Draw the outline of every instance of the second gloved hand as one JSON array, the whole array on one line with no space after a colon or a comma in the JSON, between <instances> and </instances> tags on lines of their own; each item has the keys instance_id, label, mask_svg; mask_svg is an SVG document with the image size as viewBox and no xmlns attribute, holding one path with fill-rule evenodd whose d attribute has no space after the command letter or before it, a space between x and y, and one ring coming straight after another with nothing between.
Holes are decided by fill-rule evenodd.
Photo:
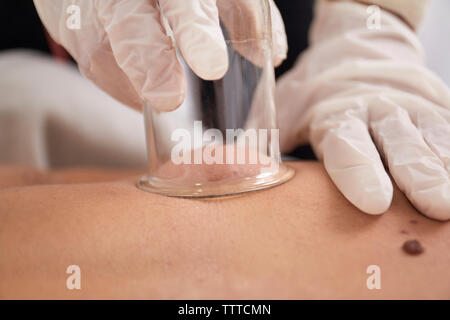
<instances>
[{"instance_id":1,"label":"second gloved hand","mask_svg":"<svg viewBox=\"0 0 450 320\"><path fill-rule=\"evenodd\" d=\"M278 83L276 96L281 130L281 146L284 151L292 150L298 144L310 142L334 183L349 201L366 213L377 214L385 212L391 204L393 193L393 185L383 165L384 160L394 181L417 209L427 216L439 220L450 220L450 92L446 85L424 67L422 48L414 32L396 16L383 11L380 29L370 30L367 26L367 6L353 2L335 2L321 1L316 11L316 16L311 35L311 47L303 56L295 68L283 77Z\"/></svg>"},{"instance_id":2,"label":"second gloved hand","mask_svg":"<svg viewBox=\"0 0 450 320\"><path fill-rule=\"evenodd\" d=\"M226 46L219 22L218 6L232 4L241 12L252 13L251 6L256 0L81 0L33 0L41 18L52 38L66 48L77 62L82 73L102 89L121 102L139 110L143 101L149 101L154 108L163 111L168 111L176 108L184 101L186 86L183 69L177 57L175 48L163 25L163 18L167 20L176 42L186 62L197 75L206 80L220 79L228 70L228 59ZM274 41L274 64L280 63L286 56L287 46L282 19L276 7L271 0L271 6ZM79 8L80 18L80 29L69 29L66 23L70 16L74 4Z\"/></svg>"}]
</instances>

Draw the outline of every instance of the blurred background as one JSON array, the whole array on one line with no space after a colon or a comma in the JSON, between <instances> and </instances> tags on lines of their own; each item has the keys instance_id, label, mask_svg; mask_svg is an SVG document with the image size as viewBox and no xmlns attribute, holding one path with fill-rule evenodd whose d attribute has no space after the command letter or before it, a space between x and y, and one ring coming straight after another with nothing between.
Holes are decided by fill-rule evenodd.
<instances>
[{"instance_id":1,"label":"blurred background","mask_svg":"<svg viewBox=\"0 0 450 320\"><path fill-rule=\"evenodd\" d=\"M427 58L427 63L430 69L440 76L449 86L450 84L450 16L450 1L446 0L432 0L429 11L419 31L419 37L426 50Z\"/></svg>"},{"instance_id":2,"label":"blurred background","mask_svg":"<svg viewBox=\"0 0 450 320\"><path fill-rule=\"evenodd\" d=\"M111 98L82 77L68 54L47 36L34 8L32 0L1 0L0 5L0 25L2 32L0 44L0 164L4 163L33 166L41 168L55 168L71 166L92 166L143 167L147 166L143 120L139 113L124 106ZM428 66L450 86L450 21L448 17L450 10L450 0L432 0L430 9L419 31L419 36L426 50ZM307 47L307 32L311 24L314 0L275 0L284 18L288 36L289 48L288 59L275 71L278 77L292 67L299 54ZM297 149L292 155L301 159L315 159L311 149L307 146Z\"/></svg>"}]
</instances>

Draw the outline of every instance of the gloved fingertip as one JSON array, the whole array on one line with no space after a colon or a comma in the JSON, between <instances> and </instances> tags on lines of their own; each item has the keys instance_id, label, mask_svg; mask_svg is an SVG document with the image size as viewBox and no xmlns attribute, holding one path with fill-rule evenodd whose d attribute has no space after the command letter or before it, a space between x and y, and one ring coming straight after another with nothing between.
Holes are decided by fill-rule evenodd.
<instances>
[{"instance_id":1,"label":"gloved fingertip","mask_svg":"<svg viewBox=\"0 0 450 320\"><path fill-rule=\"evenodd\" d=\"M287 39L285 34L284 31L282 32L276 32L274 35L274 40L273 38L274 43L273 48L273 62L275 67L277 67L287 58L288 48Z\"/></svg>"},{"instance_id":2,"label":"gloved fingertip","mask_svg":"<svg viewBox=\"0 0 450 320\"><path fill-rule=\"evenodd\" d=\"M386 172L373 165L367 165L345 168L335 167L325 164L328 173L335 184L348 201L350 201L355 207L368 214L375 215L379 215L387 211L392 203L393 195L393 185Z\"/></svg>"},{"instance_id":3,"label":"gloved fingertip","mask_svg":"<svg viewBox=\"0 0 450 320\"><path fill-rule=\"evenodd\" d=\"M380 215L384 213L389 209L392 202L393 192L390 195L389 192L382 191L378 193L374 192L365 195L365 196L362 200L361 198L359 203L354 203L360 210L368 214L373 215Z\"/></svg>"},{"instance_id":4,"label":"gloved fingertip","mask_svg":"<svg viewBox=\"0 0 450 320\"><path fill-rule=\"evenodd\" d=\"M432 219L444 222L450 220L450 215L448 212L449 209L447 209L447 212L432 212L425 214L424 215Z\"/></svg>"},{"instance_id":5,"label":"gloved fingertip","mask_svg":"<svg viewBox=\"0 0 450 320\"><path fill-rule=\"evenodd\" d=\"M145 97L145 99L153 109L154 109L161 112L169 112L174 110L181 106L184 101L185 97L185 93L180 93L182 94L166 95L157 95L159 96L152 95L148 97Z\"/></svg>"},{"instance_id":6,"label":"gloved fingertip","mask_svg":"<svg viewBox=\"0 0 450 320\"><path fill-rule=\"evenodd\" d=\"M276 67L280 66L287 57L287 55L285 54L276 54L275 52L273 59L274 66Z\"/></svg>"},{"instance_id":7,"label":"gloved fingertip","mask_svg":"<svg viewBox=\"0 0 450 320\"><path fill-rule=\"evenodd\" d=\"M193 71L200 77L205 80L217 80L223 78L226 73L227 73L229 65L228 64L228 55L225 47L221 49L209 52L205 49L203 54L198 55L198 56L190 61L190 66Z\"/></svg>"},{"instance_id":8,"label":"gloved fingertip","mask_svg":"<svg viewBox=\"0 0 450 320\"><path fill-rule=\"evenodd\" d=\"M393 188L392 183L388 183L370 187L366 186L359 188L354 189L349 192L345 192L344 195L347 199L359 209L365 213L372 215L379 215L385 213L389 209L392 202L393 194Z\"/></svg>"},{"instance_id":9,"label":"gloved fingertip","mask_svg":"<svg viewBox=\"0 0 450 320\"><path fill-rule=\"evenodd\" d=\"M450 184L445 184L428 190L419 191L418 193L408 195L408 197L415 207L422 213L429 218L434 219L440 221L446 221L450 220Z\"/></svg>"}]
</instances>

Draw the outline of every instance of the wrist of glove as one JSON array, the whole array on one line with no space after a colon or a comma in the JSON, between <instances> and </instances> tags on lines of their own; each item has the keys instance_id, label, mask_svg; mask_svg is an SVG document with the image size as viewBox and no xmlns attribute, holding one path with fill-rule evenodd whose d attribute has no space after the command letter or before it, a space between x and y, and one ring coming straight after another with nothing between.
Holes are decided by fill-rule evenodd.
<instances>
[{"instance_id":1,"label":"wrist of glove","mask_svg":"<svg viewBox=\"0 0 450 320\"><path fill-rule=\"evenodd\" d=\"M450 92L446 85L424 67L423 51L417 38L410 28L397 17L387 12L382 12L380 30L367 29L367 6L350 2L332 2L322 1L318 5L314 24L311 33L311 47L302 57L294 68L279 81L276 94L279 120L281 124L281 144L283 151L289 151L299 144L309 141L335 184L349 201L366 213L377 214L385 212L391 204L393 193L393 184L384 166L384 161L394 181L416 208L428 217L440 220L450 220Z\"/></svg>"}]
</instances>

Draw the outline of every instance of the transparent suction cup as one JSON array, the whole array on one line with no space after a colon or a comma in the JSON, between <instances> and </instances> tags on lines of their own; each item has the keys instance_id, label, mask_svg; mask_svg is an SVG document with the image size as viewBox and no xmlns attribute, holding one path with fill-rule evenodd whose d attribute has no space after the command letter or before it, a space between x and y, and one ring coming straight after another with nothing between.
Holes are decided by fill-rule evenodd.
<instances>
[{"instance_id":1,"label":"transparent suction cup","mask_svg":"<svg viewBox=\"0 0 450 320\"><path fill-rule=\"evenodd\" d=\"M169 196L186 197L214 197L229 196L276 186L288 180L294 175L294 171L282 163L280 153L279 138L273 92L275 87L274 70L272 62L270 10L267 0L217 0L223 34L227 44L229 67L224 77L215 81L206 81L200 78L189 68L180 54L180 60L184 67L187 84L187 94L184 102L176 111L166 112L159 112L146 103L144 109L149 166L149 173L138 182L138 187L143 190Z\"/></svg>"}]
</instances>

